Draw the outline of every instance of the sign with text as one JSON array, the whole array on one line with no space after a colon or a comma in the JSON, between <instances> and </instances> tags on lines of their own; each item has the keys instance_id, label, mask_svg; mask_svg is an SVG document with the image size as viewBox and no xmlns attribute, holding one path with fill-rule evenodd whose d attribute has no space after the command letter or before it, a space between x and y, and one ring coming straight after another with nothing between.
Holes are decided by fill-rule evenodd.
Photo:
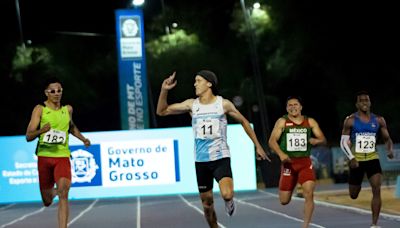
<instances>
[{"instance_id":1,"label":"sign with text","mask_svg":"<svg viewBox=\"0 0 400 228\"><path fill-rule=\"evenodd\" d=\"M92 132L82 133L93 142L87 149L80 140L70 136L71 164L72 183L69 195L70 199L83 199L153 195L198 193L195 169L193 131L191 127L181 128L152 129L129 131ZM3 156L0 160L0 203L40 201L37 165L37 159L35 152L37 141L27 143L24 136L12 136L10 137L0 137L0 152ZM228 142L231 152L231 161L235 190L256 190L255 154L254 146L244 131L241 125L228 125ZM213 191L219 191L216 183Z\"/></svg>"},{"instance_id":2,"label":"sign with text","mask_svg":"<svg viewBox=\"0 0 400 228\"><path fill-rule=\"evenodd\" d=\"M103 187L109 187L134 186L141 185L171 184L179 180L177 177L175 166L175 155L174 140L172 139L168 139L164 140L148 140L136 141L114 142L102 143L102 164L104 164L102 171L103 181Z\"/></svg>"},{"instance_id":3,"label":"sign with text","mask_svg":"<svg viewBox=\"0 0 400 228\"><path fill-rule=\"evenodd\" d=\"M132 129L144 129L149 127L148 95L144 43L144 33L143 14L141 9L135 9L131 10L116 10L116 34L118 54L119 77L120 99L121 128L125 130Z\"/></svg>"}]
</instances>

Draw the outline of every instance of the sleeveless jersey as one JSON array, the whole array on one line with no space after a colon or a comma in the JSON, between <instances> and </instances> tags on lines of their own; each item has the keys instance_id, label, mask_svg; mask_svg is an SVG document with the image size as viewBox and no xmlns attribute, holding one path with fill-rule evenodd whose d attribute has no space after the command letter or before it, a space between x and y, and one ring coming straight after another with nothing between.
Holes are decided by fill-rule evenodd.
<instances>
[{"instance_id":1,"label":"sleeveless jersey","mask_svg":"<svg viewBox=\"0 0 400 228\"><path fill-rule=\"evenodd\" d=\"M38 143L37 152L36 150L38 156L49 157L70 157L70 152L68 144L69 137L69 133L70 117L67 106L63 106L58 110L54 110L49 108L48 106L43 107L40 124L41 129L46 123L50 123L51 129L47 132L40 135Z\"/></svg>"},{"instance_id":2,"label":"sleeveless jersey","mask_svg":"<svg viewBox=\"0 0 400 228\"><path fill-rule=\"evenodd\" d=\"M227 120L224 112L222 103L223 99L221 96L218 96L215 102L211 104L201 104L199 98L195 99L192 106L192 124L195 142L195 158L196 162L205 162L218 160L226 157L230 157L230 152L227 143L227 137L226 133L227 125Z\"/></svg>"},{"instance_id":3,"label":"sleeveless jersey","mask_svg":"<svg viewBox=\"0 0 400 228\"><path fill-rule=\"evenodd\" d=\"M309 142L311 135L311 128L308 119L305 115L302 124L297 124L290 120L286 114L282 117L286 120L284 129L280 139L280 148L290 157L309 157L311 153L311 145Z\"/></svg>"},{"instance_id":4,"label":"sleeveless jersey","mask_svg":"<svg viewBox=\"0 0 400 228\"><path fill-rule=\"evenodd\" d=\"M352 149L351 147L352 152L356 158L357 161L366 161L380 158L376 150L376 145L377 133L379 130L380 126L378 122L375 114L371 113L370 120L367 122L363 122L360 118L358 113L354 113L354 121L353 126L351 130L350 138L352 145Z\"/></svg>"}]
</instances>

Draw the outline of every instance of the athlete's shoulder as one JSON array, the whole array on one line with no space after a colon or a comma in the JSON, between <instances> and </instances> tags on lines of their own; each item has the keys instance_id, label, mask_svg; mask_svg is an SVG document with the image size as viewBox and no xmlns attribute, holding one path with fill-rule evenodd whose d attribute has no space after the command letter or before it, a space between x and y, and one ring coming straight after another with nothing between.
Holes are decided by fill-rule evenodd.
<instances>
[{"instance_id":1,"label":"athlete's shoulder","mask_svg":"<svg viewBox=\"0 0 400 228\"><path fill-rule=\"evenodd\" d=\"M305 120L307 120L309 124L316 123L318 122L313 118L308 116L304 116Z\"/></svg>"},{"instance_id":2,"label":"athlete's shoulder","mask_svg":"<svg viewBox=\"0 0 400 228\"><path fill-rule=\"evenodd\" d=\"M38 104L34 107L33 112L34 113L40 116L42 113L45 106L41 104Z\"/></svg>"},{"instance_id":3,"label":"athlete's shoulder","mask_svg":"<svg viewBox=\"0 0 400 228\"><path fill-rule=\"evenodd\" d=\"M71 112L73 111L73 109L72 105L66 104L68 105L63 105L62 108L67 108L68 111Z\"/></svg>"},{"instance_id":4,"label":"athlete's shoulder","mask_svg":"<svg viewBox=\"0 0 400 228\"><path fill-rule=\"evenodd\" d=\"M275 125L277 126L284 127L285 127L286 123L288 119L289 118L285 118L288 116L283 116L279 118L278 118Z\"/></svg>"},{"instance_id":5,"label":"athlete's shoulder","mask_svg":"<svg viewBox=\"0 0 400 228\"><path fill-rule=\"evenodd\" d=\"M33 108L36 109L41 110L46 106L43 104L38 104Z\"/></svg>"},{"instance_id":6,"label":"athlete's shoulder","mask_svg":"<svg viewBox=\"0 0 400 228\"><path fill-rule=\"evenodd\" d=\"M354 120L356 116L356 113L353 113L351 114L347 116L346 115L345 121L352 120Z\"/></svg>"},{"instance_id":7,"label":"athlete's shoulder","mask_svg":"<svg viewBox=\"0 0 400 228\"><path fill-rule=\"evenodd\" d=\"M181 103L187 105L191 107L192 106L194 102L200 100L197 98L190 98L185 100Z\"/></svg>"},{"instance_id":8,"label":"athlete's shoulder","mask_svg":"<svg viewBox=\"0 0 400 228\"><path fill-rule=\"evenodd\" d=\"M356 117L355 113L353 113L347 116L346 117L344 121L343 127L347 129L350 128L352 128L354 124L355 118Z\"/></svg>"},{"instance_id":9,"label":"athlete's shoulder","mask_svg":"<svg viewBox=\"0 0 400 228\"><path fill-rule=\"evenodd\" d=\"M221 99L223 103L232 103L230 100L225 98L221 96L217 96L217 99Z\"/></svg>"},{"instance_id":10,"label":"athlete's shoulder","mask_svg":"<svg viewBox=\"0 0 400 228\"><path fill-rule=\"evenodd\" d=\"M383 116L372 113L373 114L371 114L376 121L381 125L387 124L386 123L386 122Z\"/></svg>"},{"instance_id":11,"label":"athlete's shoulder","mask_svg":"<svg viewBox=\"0 0 400 228\"><path fill-rule=\"evenodd\" d=\"M371 113L371 116L377 119L380 119L384 117L380 115L375 113Z\"/></svg>"},{"instance_id":12,"label":"athlete's shoulder","mask_svg":"<svg viewBox=\"0 0 400 228\"><path fill-rule=\"evenodd\" d=\"M226 111L224 112L233 111L237 111L237 110L234 104L228 99L227 99L220 97L221 100L222 98L222 103L223 109Z\"/></svg>"}]
</instances>

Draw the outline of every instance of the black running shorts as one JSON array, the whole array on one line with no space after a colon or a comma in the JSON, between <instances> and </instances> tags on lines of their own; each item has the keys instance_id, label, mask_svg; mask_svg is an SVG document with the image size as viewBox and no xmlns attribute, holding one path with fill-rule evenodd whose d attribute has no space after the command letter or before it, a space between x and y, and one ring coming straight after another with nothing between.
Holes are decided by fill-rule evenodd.
<instances>
[{"instance_id":1,"label":"black running shorts","mask_svg":"<svg viewBox=\"0 0 400 228\"><path fill-rule=\"evenodd\" d=\"M367 174L368 179L375 174L380 173L382 173L381 165L380 164L379 159L372 159L374 160L364 161L360 161L359 163L359 167L355 168L350 168L349 177L348 183L352 185L361 185L362 182L364 177L364 174Z\"/></svg>"},{"instance_id":2,"label":"black running shorts","mask_svg":"<svg viewBox=\"0 0 400 228\"><path fill-rule=\"evenodd\" d=\"M232 174L230 162L230 158L223 158L215 161L205 162L195 162L197 180L198 188L200 193L205 192L212 190L213 186L213 182L214 178L218 183L223 177L228 177L232 178Z\"/></svg>"}]
</instances>

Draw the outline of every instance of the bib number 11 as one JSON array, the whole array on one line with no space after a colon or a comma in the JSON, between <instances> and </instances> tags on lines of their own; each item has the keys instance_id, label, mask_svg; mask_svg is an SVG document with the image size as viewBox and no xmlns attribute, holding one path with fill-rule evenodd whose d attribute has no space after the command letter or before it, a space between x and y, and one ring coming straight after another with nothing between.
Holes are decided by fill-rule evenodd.
<instances>
[{"instance_id":1,"label":"bib number 11","mask_svg":"<svg viewBox=\"0 0 400 228\"><path fill-rule=\"evenodd\" d=\"M219 121L215 119L210 119L206 120L202 120L198 121L197 126L197 134L198 138L205 139L211 139L216 138L220 136L218 131L219 129Z\"/></svg>"}]
</instances>

